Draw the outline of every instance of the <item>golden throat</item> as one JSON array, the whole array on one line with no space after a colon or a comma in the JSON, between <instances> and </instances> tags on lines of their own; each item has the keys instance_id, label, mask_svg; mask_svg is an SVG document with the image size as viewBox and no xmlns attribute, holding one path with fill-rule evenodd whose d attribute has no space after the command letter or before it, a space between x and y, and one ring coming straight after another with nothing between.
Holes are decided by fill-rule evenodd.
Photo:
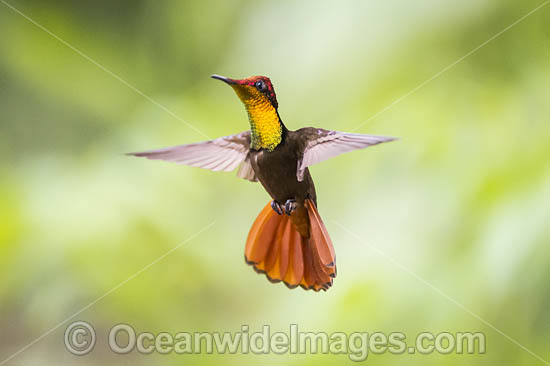
<instances>
[{"instance_id":1,"label":"golden throat","mask_svg":"<svg viewBox=\"0 0 550 366\"><path fill-rule=\"evenodd\" d=\"M251 148L257 150L263 148L269 151L273 151L278 146L282 139L283 126L276 110L268 99L254 87L238 85L234 87L237 94L244 104L247 111L251 128Z\"/></svg>"}]
</instances>

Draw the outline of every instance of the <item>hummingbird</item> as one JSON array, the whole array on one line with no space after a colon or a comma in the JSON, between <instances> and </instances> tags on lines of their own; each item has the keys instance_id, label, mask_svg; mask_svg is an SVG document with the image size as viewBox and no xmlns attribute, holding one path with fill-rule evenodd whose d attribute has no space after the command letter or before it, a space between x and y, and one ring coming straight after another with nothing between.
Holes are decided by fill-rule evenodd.
<instances>
[{"instance_id":1,"label":"hummingbird","mask_svg":"<svg viewBox=\"0 0 550 366\"><path fill-rule=\"evenodd\" d=\"M289 288L301 287L306 290L325 291L331 287L336 276L336 260L333 244L317 209L317 197L313 180L308 167L343 153L394 140L392 137L341 132L311 127L302 128L295 131L287 129L278 112L278 103L273 85L267 76L254 76L242 79L234 79L213 74L212 78L220 80L232 87L246 109L250 125L250 130L212 140L129 154L150 159L161 160L218 171L231 171L237 169L237 176L253 182L260 182L271 198L252 224L245 244L245 261L257 272L263 274L272 282L282 282Z\"/></svg>"}]
</instances>

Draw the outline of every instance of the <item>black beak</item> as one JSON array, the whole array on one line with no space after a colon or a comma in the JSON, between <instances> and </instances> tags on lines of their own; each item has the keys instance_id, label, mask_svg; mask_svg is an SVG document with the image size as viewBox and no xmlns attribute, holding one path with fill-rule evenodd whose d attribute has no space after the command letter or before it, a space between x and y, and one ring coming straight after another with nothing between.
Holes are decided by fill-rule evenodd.
<instances>
[{"instance_id":1,"label":"black beak","mask_svg":"<svg viewBox=\"0 0 550 366\"><path fill-rule=\"evenodd\" d=\"M212 74L214 75L211 75L211 78L217 79L222 81L230 85L232 84L236 84L237 82L233 79L222 76L216 74Z\"/></svg>"}]
</instances>

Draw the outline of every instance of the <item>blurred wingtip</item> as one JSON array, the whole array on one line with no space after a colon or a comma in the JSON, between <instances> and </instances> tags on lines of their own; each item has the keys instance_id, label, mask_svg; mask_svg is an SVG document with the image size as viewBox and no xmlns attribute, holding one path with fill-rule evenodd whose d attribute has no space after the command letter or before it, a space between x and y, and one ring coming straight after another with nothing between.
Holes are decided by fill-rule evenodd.
<instances>
[{"instance_id":1,"label":"blurred wingtip","mask_svg":"<svg viewBox=\"0 0 550 366\"><path fill-rule=\"evenodd\" d=\"M146 152L133 152L125 153L124 155L128 156L143 157L148 158L153 155L154 155L154 150L153 152L149 151L144 151Z\"/></svg>"}]
</instances>

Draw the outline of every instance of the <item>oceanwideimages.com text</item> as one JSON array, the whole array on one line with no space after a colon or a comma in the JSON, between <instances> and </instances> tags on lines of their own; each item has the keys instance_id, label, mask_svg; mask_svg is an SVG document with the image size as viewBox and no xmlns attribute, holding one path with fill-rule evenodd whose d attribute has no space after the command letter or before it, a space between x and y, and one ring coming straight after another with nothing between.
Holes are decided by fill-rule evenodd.
<instances>
[{"instance_id":1,"label":"oceanwideimages.com text","mask_svg":"<svg viewBox=\"0 0 550 366\"><path fill-rule=\"evenodd\" d=\"M429 354L433 353L446 354L483 354L487 351L485 335L480 332L443 332L437 333L423 332L416 334L410 342L407 335L402 332L354 332L350 333L340 332L313 332L300 330L297 324L291 324L287 332L272 331L270 325L265 325L260 329L252 331L248 325L242 325L239 331L231 332L137 332L130 324L117 324L111 328L106 336L110 350L118 354L127 354L135 352L142 354L171 354L238 354L269 354L324 354L347 355L351 361L364 361L372 354L378 355L387 353L397 355L407 353ZM87 322L73 322L65 330L65 345L70 352L76 355L84 355L92 351L95 345L97 336L93 327Z\"/></svg>"}]
</instances>

